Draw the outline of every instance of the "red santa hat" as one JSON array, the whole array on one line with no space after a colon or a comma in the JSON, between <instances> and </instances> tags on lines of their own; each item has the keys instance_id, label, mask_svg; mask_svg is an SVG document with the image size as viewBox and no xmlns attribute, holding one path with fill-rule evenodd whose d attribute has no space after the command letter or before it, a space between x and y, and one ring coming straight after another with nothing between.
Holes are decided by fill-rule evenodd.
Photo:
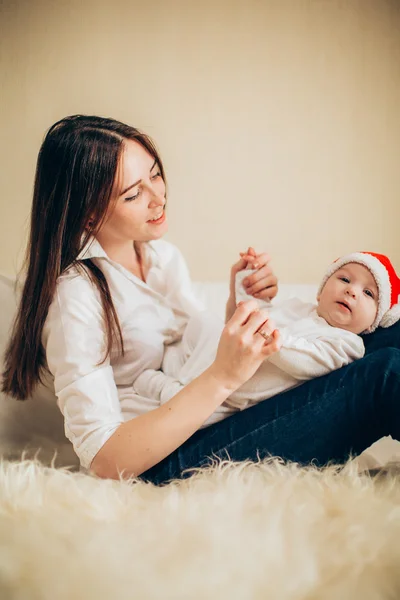
<instances>
[{"instance_id":1,"label":"red santa hat","mask_svg":"<svg viewBox=\"0 0 400 600\"><path fill-rule=\"evenodd\" d=\"M318 295L319 295L329 277L345 265L349 263L357 263L362 265L369 269L374 278L378 288L378 308L375 320L367 332L373 332L378 326L387 328L397 322L400 318L400 280L389 258L384 255L368 252L357 252L343 256L330 265L319 287Z\"/></svg>"}]
</instances>

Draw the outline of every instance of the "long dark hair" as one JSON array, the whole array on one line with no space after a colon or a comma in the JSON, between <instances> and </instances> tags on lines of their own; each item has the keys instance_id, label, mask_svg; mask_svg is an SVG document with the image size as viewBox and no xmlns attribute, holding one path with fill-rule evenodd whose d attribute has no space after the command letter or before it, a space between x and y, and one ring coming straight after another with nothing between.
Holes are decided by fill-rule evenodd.
<instances>
[{"instance_id":1,"label":"long dark hair","mask_svg":"<svg viewBox=\"0 0 400 600\"><path fill-rule=\"evenodd\" d=\"M58 277L69 267L73 265L88 276L99 291L103 308L107 340L106 358L115 340L119 343L123 354L123 341L120 326L107 282L101 270L89 259L78 261L77 257L103 223L109 204L120 158L124 145L124 140L134 140L141 144L158 163L162 177L166 181L163 166L153 141L146 135L132 127L112 119L89 116L75 115L62 119L52 126L45 137L39 152L36 171L31 218L30 234L23 271L26 275L20 302L10 339L5 354L5 366L2 383L2 391L22 401L30 396L35 387L41 380L46 361L42 340L43 327L54 295Z\"/></svg>"}]
</instances>

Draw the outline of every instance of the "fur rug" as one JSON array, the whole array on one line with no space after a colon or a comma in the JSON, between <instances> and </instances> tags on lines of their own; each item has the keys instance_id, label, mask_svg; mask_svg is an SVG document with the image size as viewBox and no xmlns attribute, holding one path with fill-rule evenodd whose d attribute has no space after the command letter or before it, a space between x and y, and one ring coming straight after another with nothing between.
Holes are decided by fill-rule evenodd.
<instances>
[{"instance_id":1,"label":"fur rug","mask_svg":"<svg viewBox=\"0 0 400 600\"><path fill-rule=\"evenodd\" d=\"M321 470L280 464L277 460L251 464L223 464L198 472L189 479L160 487L140 482L108 481L62 469L47 468L36 461L4 462L0 463L0 599L5 600L70 600L77 597L85 600L164 599L198 600L208 598L242 600L268 598L279 600L361 600L394 599L400 597L400 478L391 476L374 478L357 473L357 466L351 462L342 470L332 467Z\"/></svg>"}]
</instances>

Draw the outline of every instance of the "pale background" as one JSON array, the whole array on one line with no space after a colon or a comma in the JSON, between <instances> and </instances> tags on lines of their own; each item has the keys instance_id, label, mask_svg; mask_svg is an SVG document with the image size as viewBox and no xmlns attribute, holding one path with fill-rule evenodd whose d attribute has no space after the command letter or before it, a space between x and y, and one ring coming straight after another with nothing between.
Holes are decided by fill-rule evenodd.
<instances>
[{"instance_id":1,"label":"pale background","mask_svg":"<svg viewBox=\"0 0 400 600\"><path fill-rule=\"evenodd\" d=\"M399 202L400 178L400 0L141 0L117 0L106 2L87 0L0 0L1 15L0 146L0 273L13 275L20 266L25 244L37 152L46 129L61 116L77 113L111 116L139 127L154 137L165 162L169 184L169 238L185 253L194 279L225 280L238 251L250 244L270 252L282 282L317 282L326 264L344 252L363 249L388 253L400 271Z\"/></svg>"}]
</instances>

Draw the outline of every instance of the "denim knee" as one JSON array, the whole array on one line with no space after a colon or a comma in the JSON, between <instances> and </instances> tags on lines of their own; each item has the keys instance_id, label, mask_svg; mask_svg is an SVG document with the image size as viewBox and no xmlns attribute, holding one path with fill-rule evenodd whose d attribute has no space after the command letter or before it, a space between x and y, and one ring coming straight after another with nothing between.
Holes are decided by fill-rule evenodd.
<instances>
[{"instance_id":1,"label":"denim knee","mask_svg":"<svg viewBox=\"0 0 400 600\"><path fill-rule=\"evenodd\" d=\"M384 366L387 366L391 368L400 365L400 349L396 347L392 347L388 347L382 348L376 350L372 352L369 356L374 357L378 362Z\"/></svg>"},{"instance_id":2,"label":"denim knee","mask_svg":"<svg viewBox=\"0 0 400 600\"><path fill-rule=\"evenodd\" d=\"M384 347L376 350L365 356L365 358L373 367L372 373L376 373L378 375L382 375L392 373L400 373L400 349L393 347Z\"/></svg>"}]
</instances>

